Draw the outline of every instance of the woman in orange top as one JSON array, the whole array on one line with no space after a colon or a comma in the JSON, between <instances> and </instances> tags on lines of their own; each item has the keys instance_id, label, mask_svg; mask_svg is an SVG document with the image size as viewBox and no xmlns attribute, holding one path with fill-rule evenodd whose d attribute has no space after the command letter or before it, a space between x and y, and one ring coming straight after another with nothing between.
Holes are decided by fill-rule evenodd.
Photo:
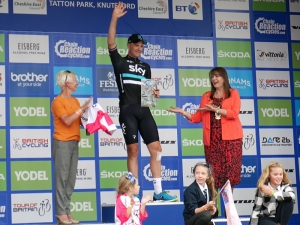
<instances>
[{"instance_id":1,"label":"woman in orange top","mask_svg":"<svg viewBox=\"0 0 300 225\"><path fill-rule=\"evenodd\" d=\"M240 183L240 177L242 161L242 141L243 135L242 126L239 117L241 103L239 94L237 90L230 87L227 73L225 69L221 67L216 67L210 71L209 75L211 82L211 91L204 93L201 100L200 106L195 114L188 113L177 107L172 107L167 111L178 113L180 113L193 123L203 123L203 138L206 161L208 162L213 169L216 187L222 187L228 179L230 180L232 187Z\"/></svg>"},{"instance_id":2,"label":"woman in orange top","mask_svg":"<svg viewBox=\"0 0 300 225\"><path fill-rule=\"evenodd\" d=\"M52 147L52 157L54 161L56 200L56 217L59 224L76 224L80 223L71 216L70 208L71 196L75 186L77 169L78 159L78 144L80 140L80 127L82 111L89 107L92 97L81 106L78 100L71 96L72 92L76 91L78 84L75 73L65 70L61 70L56 76L57 85L61 88L61 92L52 102L52 113L54 120L54 137Z\"/></svg>"}]
</instances>

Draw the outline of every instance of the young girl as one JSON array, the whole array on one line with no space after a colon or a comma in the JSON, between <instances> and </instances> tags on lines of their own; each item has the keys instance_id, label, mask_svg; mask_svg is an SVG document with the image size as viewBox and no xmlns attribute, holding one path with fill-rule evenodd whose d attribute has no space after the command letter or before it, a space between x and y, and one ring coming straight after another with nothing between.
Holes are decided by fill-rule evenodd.
<instances>
[{"instance_id":1,"label":"young girl","mask_svg":"<svg viewBox=\"0 0 300 225\"><path fill-rule=\"evenodd\" d=\"M257 188L255 196L255 203L253 207L253 211L250 220L250 225L276 225L280 224L283 225L287 225L289 221L293 211L293 207L295 198L295 194L291 186L291 183L283 167L280 163L276 162L270 162L267 166L263 171L259 179L257 184Z\"/></svg>"},{"instance_id":2,"label":"young girl","mask_svg":"<svg viewBox=\"0 0 300 225\"><path fill-rule=\"evenodd\" d=\"M140 187L137 180L130 171L127 175L123 175L119 180L117 191L117 194L115 210L115 221L116 225L141 225L142 223L141 221L146 219L149 216L145 208L146 203L152 200L151 195L142 198L141 204L139 199L133 195L137 195L139 193Z\"/></svg>"},{"instance_id":3,"label":"young girl","mask_svg":"<svg viewBox=\"0 0 300 225\"><path fill-rule=\"evenodd\" d=\"M193 169L193 173L196 180L184 191L184 205L185 207L183 213L184 220L186 225L210 225L214 223L210 220L213 218L216 218L218 214L218 211L215 205L215 201L214 200L217 194L215 187L214 179L213 179L210 167L205 163L197 163Z\"/></svg>"}]
</instances>

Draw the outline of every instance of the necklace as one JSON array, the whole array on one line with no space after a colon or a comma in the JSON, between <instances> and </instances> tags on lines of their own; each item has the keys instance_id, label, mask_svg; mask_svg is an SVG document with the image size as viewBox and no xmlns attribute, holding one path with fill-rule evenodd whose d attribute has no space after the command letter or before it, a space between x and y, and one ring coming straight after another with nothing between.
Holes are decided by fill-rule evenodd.
<instances>
[{"instance_id":1,"label":"necklace","mask_svg":"<svg viewBox=\"0 0 300 225\"><path fill-rule=\"evenodd\" d=\"M219 105L220 106L218 106L214 104L211 105L216 108L217 108L216 112L215 113L215 119L220 120L221 118L221 114L218 113L221 108L221 106L224 100L225 99L221 97L220 98L214 97L214 99L220 99L222 98L222 100ZM213 99L210 98L209 94L207 94L208 102L209 103L213 103Z\"/></svg>"}]
</instances>

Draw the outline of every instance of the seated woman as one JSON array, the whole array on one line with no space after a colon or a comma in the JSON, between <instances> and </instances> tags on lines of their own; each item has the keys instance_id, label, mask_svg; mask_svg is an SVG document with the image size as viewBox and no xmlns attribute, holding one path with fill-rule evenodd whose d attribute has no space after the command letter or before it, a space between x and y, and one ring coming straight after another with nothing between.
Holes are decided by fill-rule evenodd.
<instances>
[{"instance_id":1,"label":"seated woman","mask_svg":"<svg viewBox=\"0 0 300 225\"><path fill-rule=\"evenodd\" d=\"M197 163L193 169L193 173L196 180L184 191L184 209L183 214L185 225L210 225L215 224L211 220L212 218L216 218L218 214L218 211L215 205L215 201L214 200L217 194L213 177L212 176L211 170L206 163Z\"/></svg>"},{"instance_id":2,"label":"seated woman","mask_svg":"<svg viewBox=\"0 0 300 225\"><path fill-rule=\"evenodd\" d=\"M255 196L255 201L249 224L254 225L287 225L289 221L293 211L294 202L295 198L295 193L291 186L291 183L283 167L280 163L276 162L270 162L267 166L263 171L259 179L257 184L257 188Z\"/></svg>"}]
</instances>

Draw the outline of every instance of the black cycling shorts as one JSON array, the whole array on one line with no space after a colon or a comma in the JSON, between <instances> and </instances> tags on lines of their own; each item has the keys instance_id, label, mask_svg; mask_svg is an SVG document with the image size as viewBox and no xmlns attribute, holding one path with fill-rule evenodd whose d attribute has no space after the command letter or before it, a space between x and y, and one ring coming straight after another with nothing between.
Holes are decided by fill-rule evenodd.
<instances>
[{"instance_id":1,"label":"black cycling shorts","mask_svg":"<svg viewBox=\"0 0 300 225\"><path fill-rule=\"evenodd\" d=\"M155 141L159 141L159 137L158 133L157 126L151 113L149 107L142 107L138 104L130 104L128 105L121 105L120 108L119 120L122 131L125 141L126 145L135 144L133 143L138 143L138 130L142 137L145 144L147 145Z\"/></svg>"}]
</instances>

